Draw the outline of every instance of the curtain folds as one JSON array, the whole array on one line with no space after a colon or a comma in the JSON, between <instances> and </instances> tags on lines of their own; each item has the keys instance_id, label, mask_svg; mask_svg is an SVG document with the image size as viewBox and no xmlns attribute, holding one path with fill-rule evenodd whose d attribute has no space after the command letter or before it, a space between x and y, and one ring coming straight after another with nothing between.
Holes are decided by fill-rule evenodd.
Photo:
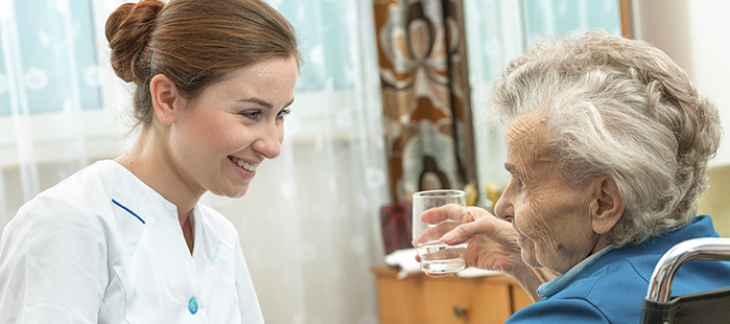
<instances>
[{"instance_id":1,"label":"curtain folds","mask_svg":"<svg viewBox=\"0 0 730 324\"><path fill-rule=\"evenodd\" d=\"M410 200L411 194L419 190L449 188L461 188L475 179L474 157L469 86L461 0L374 0L374 9L384 113L386 126L386 142L390 180L391 201L395 204Z\"/></svg>"},{"instance_id":2,"label":"curtain folds","mask_svg":"<svg viewBox=\"0 0 730 324\"><path fill-rule=\"evenodd\" d=\"M41 191L88 164L93 153L89 151L87 139L99 134L89 134L84 122L84 111L97 111L102 109L96 49L92 25L93 17L89 3L80 2L58 1L50 5L36 1L7 1L0 1L0 181L0 229L4 226L21 205ZM111 119L101 127L112 124ZM113 150L117 145L107 145Z\"/></svg>"}]
</instances>

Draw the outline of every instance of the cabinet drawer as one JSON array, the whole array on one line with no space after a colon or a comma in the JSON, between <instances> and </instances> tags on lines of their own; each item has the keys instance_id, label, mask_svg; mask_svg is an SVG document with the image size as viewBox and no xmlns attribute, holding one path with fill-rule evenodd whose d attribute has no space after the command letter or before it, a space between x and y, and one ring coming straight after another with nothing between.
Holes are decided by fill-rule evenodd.
<instances>
[{"instance_id":1,"label":"cabinet drawer","mask_svg":"<svg viewBox=\"0 0 730 324\"><path fill-rule=\"evenodd\" d=\"M527 295L514 280L506 276L497 276L470 278L462 278L454 276L439 278L431 278L424 275L418 275L399 280L395 278L397 271L389 268L374 268L370 270L377 275L377 283L381 324L478 324L503 323L516 311L532 303Z\"/></svg>"}]
</instances>

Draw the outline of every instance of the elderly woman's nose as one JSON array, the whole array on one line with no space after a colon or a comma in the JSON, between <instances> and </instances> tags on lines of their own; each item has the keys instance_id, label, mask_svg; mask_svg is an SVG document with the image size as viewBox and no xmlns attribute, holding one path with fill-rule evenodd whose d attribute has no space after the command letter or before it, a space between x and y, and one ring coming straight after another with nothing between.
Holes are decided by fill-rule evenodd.
<instances>
[{"instance_id":1,"label":"elderly woman's nose","mask_svg":"<svg viewBox=\"0 0 730 324\"><path fill-rule=\"evenodd\" d=\"M500 218L511 222L513 218L513 207L511 199L512 198L511 191L508 185L503 192L502 196L499 199L495 205L494 210L496 216Z\"/></svg>"}]
</instances>

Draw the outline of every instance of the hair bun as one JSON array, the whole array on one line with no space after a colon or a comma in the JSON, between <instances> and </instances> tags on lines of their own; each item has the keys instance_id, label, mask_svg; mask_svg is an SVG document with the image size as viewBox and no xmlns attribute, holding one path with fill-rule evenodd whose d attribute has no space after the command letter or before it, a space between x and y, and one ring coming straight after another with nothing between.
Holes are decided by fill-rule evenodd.
<instances>
[{"instance_id":1,"label":"hair bun","mask_svg":"<svg viewBox=\"0 0 730 324\"><path fill-rule=\"evenodd\" d=\"M145 48L154 29L156 18L166 4L158 0L143 0L136 4L128 3L122 5L113 12L107 20L105 29L111 52L111 63L116 74L126 82L142 82L149 74L148 68L149 52L145 54ZM144 62L140 62L140 58L148 58Z\"/></svg>"}]
</instances>

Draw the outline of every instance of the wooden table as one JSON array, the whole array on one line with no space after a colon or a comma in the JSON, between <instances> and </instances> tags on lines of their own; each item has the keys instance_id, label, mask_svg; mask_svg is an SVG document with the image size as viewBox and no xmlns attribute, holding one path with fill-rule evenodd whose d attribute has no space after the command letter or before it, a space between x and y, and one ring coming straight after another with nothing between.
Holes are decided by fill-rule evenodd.
<instances>
[{"instance_id":1,"label":"wooden table","mask_svg":"<svg viewBox=\"0 0 730 324\"><path fill-rule=\"evenodd\" d=\"M396 278L397 270L386 267L370 269L377 277L378 298L381 324L429 324L470 323L489 324L504 323L514 312L533 303L531 299L513 279L505 275L463 278L453 275L440 278L431 278L422 274L408 277L401 280Z\"/></svg>"}]
</instances>

